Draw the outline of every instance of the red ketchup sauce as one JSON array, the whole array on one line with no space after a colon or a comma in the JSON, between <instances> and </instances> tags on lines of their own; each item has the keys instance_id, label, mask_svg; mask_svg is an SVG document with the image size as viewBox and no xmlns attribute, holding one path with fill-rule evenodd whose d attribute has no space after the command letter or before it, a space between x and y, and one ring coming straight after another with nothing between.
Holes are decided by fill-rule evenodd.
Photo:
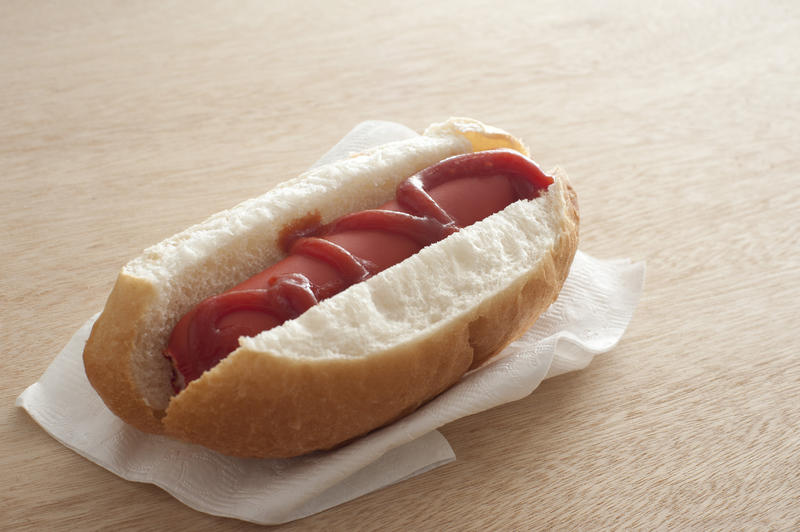
<instances>
[{"instance_id":1,"label":"red ketchup sauce","mask_svg":"<svg viewBox=\"0 0 800 532\"><path fill-rule=\"evenodd\" d=\"M375 209L345 215L326 225L320 224L318 215L309 214L284 228L280 241L288 255L284 259L225 292L201 301L181 319L173 330L165 355L172 360L176 373L172 383L176 392L211 368L239 346L238 337L256 335L297 317L318 302L370 277L416 253L423 248L506 207L517 200L535 198L553 182L531 160L515 151L503 149L477 152L448 158L406 179L397 187L396 198Z\"/></svg>"}]
</instances>

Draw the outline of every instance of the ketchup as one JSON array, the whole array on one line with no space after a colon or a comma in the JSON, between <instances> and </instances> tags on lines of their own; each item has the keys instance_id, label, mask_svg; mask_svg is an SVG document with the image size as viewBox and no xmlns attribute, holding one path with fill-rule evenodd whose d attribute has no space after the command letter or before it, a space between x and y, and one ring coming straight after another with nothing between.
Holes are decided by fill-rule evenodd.
<instances>
[{"instance_id":1,"label":"ketchup","mask_svg":"<svg viewBox=\"0 0 800 532\"><path fill-rule=\"evenodd\" d=\"M535 198L553 182L531 160L515 151L503 149L477 152L448 158L406 179L397 186L396 198L375 209L345 215L326 225L321 225L318 215L309 214L283 229L280 240L287 257L222 294L205 299L188 312L174 328L165 355L172 360L176 372L172 384L176 392L214 366L239 346L239 336L253 336L295 318L320 301L372 276L414 254L423 248L506 207L517 200Z\"/></svg>"}]
</instances>

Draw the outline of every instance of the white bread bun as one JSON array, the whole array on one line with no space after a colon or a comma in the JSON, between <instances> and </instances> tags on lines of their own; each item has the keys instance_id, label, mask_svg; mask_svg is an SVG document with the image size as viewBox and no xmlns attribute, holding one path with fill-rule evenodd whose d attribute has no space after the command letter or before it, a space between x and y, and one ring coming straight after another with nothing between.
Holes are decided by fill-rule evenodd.
<instances>
[{"instance_id":1,"label":"white bread bun","mask_svg":"<svg viewBox=\"0 0 800 532\"><path fill-rule=\"evenodd\" d=\"M398 182L452 155L502 147L528 153L523 144L509 134L469 119L453 119L430 127L423 136L388 144L306 173L153 246L124 266L85 347L84 360L87 376L108 407L123 420L144 431L171 436L231 455L253 457L287 457L336 446L405 415L454 384L466 371L481 364L526 330L557 297L577 248L578 214L576 198L563 171L554 170L555 183L535 200L523 200L432 245L400 263L316 305L297 318L254 337L240 339L240 348L173 397L170 363L162 354L177 319L206 297L225 291L284 257L278 242L281 229L310 212L319 211L324 224L344 214L377 206L393 198Z\"/></svg>"}]
</instances>

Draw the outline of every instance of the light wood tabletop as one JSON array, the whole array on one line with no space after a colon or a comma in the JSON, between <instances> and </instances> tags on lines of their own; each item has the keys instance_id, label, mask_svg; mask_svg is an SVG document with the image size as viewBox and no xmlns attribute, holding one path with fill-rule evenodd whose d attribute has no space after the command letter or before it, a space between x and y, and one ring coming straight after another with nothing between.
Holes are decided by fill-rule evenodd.
<instances>
[{"instance_id":1,"label":"light wood tabletop","mask_svg":"<svg viewBox=\"0 0 800 532\"><path fill-rule=\"evenodd\" d=\"M103 305L120 266L147 246L302 171L362 119L392 119L418 130L453 115L473 117L521 135L543 167L564 166L578 189L582 214L581 249L597 257L647 261L646 292L621 344L582 371L548 380L526 399L451 423L441 429L458 455L453 463L284 527L288 529L394 530L680 529L800 529L800 242L800 3L790 2L551 2L460 2L239 2L4 2L0 19L0 277L2 298L0 395L0 529L61 530L95 529L242 530L257 526L195 512L155 486L124 481L55 442L13 403L17 395L37 379L75 330Z\"/></svg>"}]
</instances>

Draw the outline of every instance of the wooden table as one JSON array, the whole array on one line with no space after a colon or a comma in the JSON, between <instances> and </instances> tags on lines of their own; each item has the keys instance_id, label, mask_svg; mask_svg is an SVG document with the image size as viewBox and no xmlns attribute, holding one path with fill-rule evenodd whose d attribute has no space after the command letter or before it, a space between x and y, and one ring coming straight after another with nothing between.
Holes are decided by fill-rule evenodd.
<instances>
[{"instance_id":1,"label":"wooden table","mask_svg":"<svg viewBox=\"0 0 800 532\"><path fill-rule=\"evenodd\" d=\"M302 171L361 119L394 119L417 129L454 114L476 117L525 137L540 164L566 166L580 192L583 250L600 258L627 257L648 262L646 292L622 344L583 371L546 381L531 397L443 427L459 459L449 465L290 525L286 529L595 529L599 528L800 529L800 344L797 340L800 290L800 8L796 2L607 2L586 2L516 2L501 9L478 2L304 2L289 10L278 3L146 2L4 2L0 22L1 344L0 529L249 529L252 525L196 513L154 486L124 481L57 444L12 402L40 374L77 327L102 306L120 266L146 246Z\"/></svg>"}]
</instances>

